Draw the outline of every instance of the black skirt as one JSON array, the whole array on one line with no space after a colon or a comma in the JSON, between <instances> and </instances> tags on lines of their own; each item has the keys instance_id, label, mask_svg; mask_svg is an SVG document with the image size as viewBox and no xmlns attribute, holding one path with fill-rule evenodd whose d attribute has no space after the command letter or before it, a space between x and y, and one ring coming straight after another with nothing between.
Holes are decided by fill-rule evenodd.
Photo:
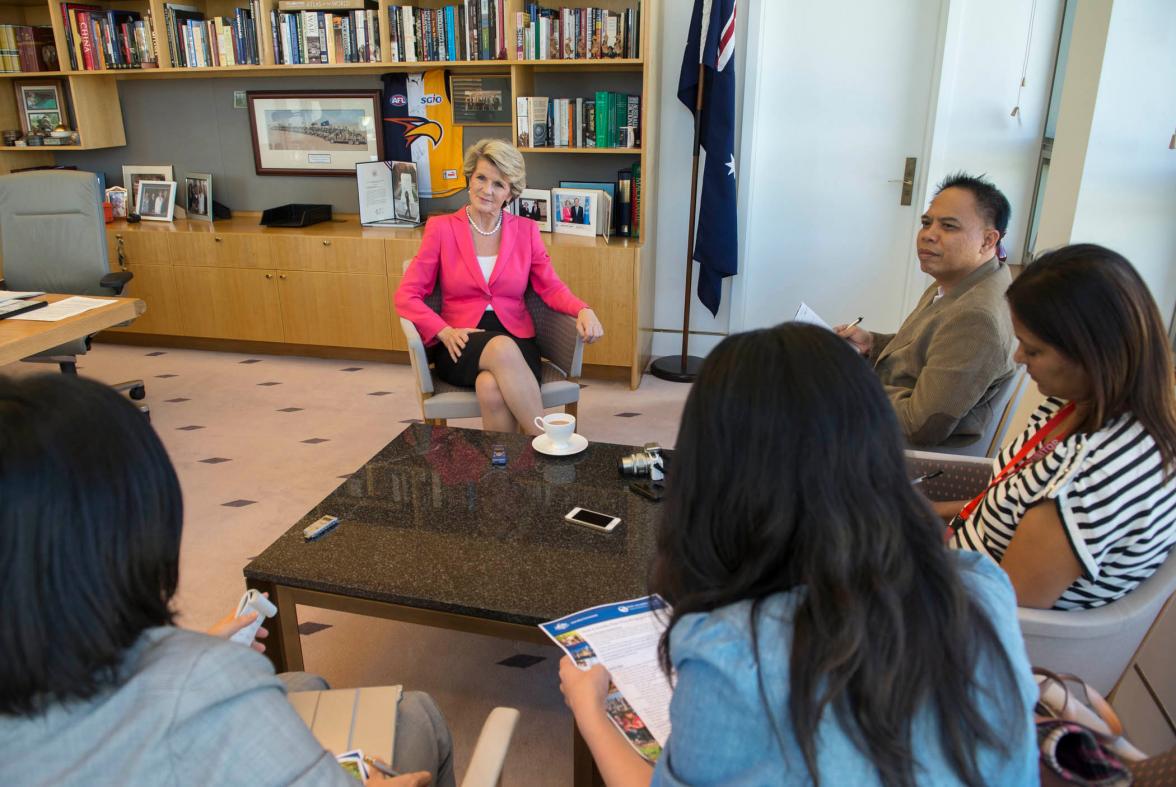
<instances>
[{"instance_id":1,"label":"black skirt","mask_svg":"<svg viewBox=\"0 0 1176 787\"><path fill-rule=\"evenodd\" d=\"M493 311L486 311L477 326L482 332L468 334L466 345L457 361L453 361L444 345L439 341L430 349L437 374L443 380L452 385L464 387L474 387L476 379L481 370L479 364L481 353L489 341L498 336L509 336L520 349L537 382L540 380L541 362L539 348L534 339L516 337L507 330Z\"/></svg>"}]
</instances>

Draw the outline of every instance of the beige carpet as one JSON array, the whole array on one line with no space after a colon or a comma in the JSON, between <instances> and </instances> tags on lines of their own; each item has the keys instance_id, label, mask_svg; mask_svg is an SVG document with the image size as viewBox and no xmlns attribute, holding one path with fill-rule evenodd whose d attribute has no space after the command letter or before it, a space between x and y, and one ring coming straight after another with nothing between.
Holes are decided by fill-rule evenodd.
<instances>
[{"instance_id":1,"label":"beige carpet","mask_svg":"<svg viewBox=\"0 0 1176 787\"><path fill-rule=\"evenodd\" d=\"M139 377L146 381L153 423L175 463L184 492L186 512L178 606L182 625L201 629L233 609L243 590L242 567L403 429L406 422L420 417L410 367L377 363L251 355L99 344L81 360L80 373L109 383ZM454 735L459 783L485 715L496 705L510 705L522 711L504 776L505 785L570 785L572 722L558 691L556 651L549 648L305 608L299 611L307 669L323 675L336 687L398 683L433 694L446 716ZM672 447L687 387L646 377L638 392L618 383L587 380L581 395L579 431L591 440L631 444L655 441ZM505 666L498 663L518 653L544 657L530 667ZM52 369L27 363L0 367L4 374L25 374ZM450 424L479 428L475 419Z\"/></svg>"}]
</instances>

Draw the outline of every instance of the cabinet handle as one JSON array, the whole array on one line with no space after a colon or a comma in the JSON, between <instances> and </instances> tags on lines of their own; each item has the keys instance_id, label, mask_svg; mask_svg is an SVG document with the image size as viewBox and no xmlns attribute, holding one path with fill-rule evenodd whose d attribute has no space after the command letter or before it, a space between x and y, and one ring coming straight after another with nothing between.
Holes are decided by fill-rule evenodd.
<instances>
[{"instance_id":1,"label":"cabinet handle","mask_svg":"<svg viewBox=\"0 0 1176 787\"><path fill-rule=\"evenodd\" d=\"M322 243L323 246L329 246L331 245L331 241L329 240L323 240Z\"/></svg>"},{"instance_id":2,"label":"cabinet handle","mask_svg":"<svg viewBox=\"0 0 1176 787\"><path fill-rule=\"evenodd\" d=\"M271 279L273 278L272 274L268 274L269 273L265 274L265 276L266 279Z\"/></svg>"},{"instance_id":3,"label":"cabinet handle","mask_svg":"<svg viewBox=\"0 0 1176 787\"><path fill-rule=\"evenodd\" d=\"M218 236L214 236L214 241L218 243L221 242L222 242L222 237Z\"/></svg>"},{"instance_id":4,"label":"cabinet handle","mask_svg":"<svg viewBox=\"0 0 1176 787\"><path fill-rule=\"evenodd\" d=\"M280 274L279 277L279 279L283 280L287 279L287 276L284 274Z\"/></svg>"}]
</instances>

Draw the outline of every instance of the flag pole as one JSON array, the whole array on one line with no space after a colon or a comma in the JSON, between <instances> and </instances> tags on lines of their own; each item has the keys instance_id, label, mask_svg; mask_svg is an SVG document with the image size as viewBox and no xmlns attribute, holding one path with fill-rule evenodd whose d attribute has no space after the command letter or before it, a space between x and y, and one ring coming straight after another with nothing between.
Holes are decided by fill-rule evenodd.
<instances>
[{"instance_id":1,"label":"flag pole","mask_svg":"<svg viewBox=\"0 0 1176 787\"><path fill-rule=\"evenodd\" d=\"M700 60L695 100L693 153L688 228L685 293L681 351L680 356L665 356L654 361L651 365L651 373L658 378L676 382L693 382L702 363L702 358L688 355L691 301L693 281L693 261L697 204L698 173L701 142L701 123L705 86L705 66Z\"/></svg>"}]
</instances>

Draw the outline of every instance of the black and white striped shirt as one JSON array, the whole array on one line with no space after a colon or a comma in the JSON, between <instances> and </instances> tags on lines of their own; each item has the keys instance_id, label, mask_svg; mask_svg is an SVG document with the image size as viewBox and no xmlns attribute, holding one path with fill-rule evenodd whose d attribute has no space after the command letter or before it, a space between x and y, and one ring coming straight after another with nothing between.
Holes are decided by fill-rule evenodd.
<instances>
[{"instance_id":1,"label":"black and white striped shirt","mask_svg":"<svg viewBox=\"0 0 1176 787\"><path fill-rule=\"evenodd\" d=\"M1159 448L1134 415L1125 414L1113 419L1094 435L1073 434L1062 440L1052 452L991 488L964 526L956 532L951 545L985 553L999 563L1027 509L1045 500L1054 500L1068 539L1083 572L1058 600L1054 609L1078 609L1102 606L1129 593L1159 568L1176 542L1176 477L1165 480ZM1042 425L1066 403L1051 397L1033 414L1025 431L1004 447L993 463L993 474L999 473Z\"/></svg>"}]
</instances>

